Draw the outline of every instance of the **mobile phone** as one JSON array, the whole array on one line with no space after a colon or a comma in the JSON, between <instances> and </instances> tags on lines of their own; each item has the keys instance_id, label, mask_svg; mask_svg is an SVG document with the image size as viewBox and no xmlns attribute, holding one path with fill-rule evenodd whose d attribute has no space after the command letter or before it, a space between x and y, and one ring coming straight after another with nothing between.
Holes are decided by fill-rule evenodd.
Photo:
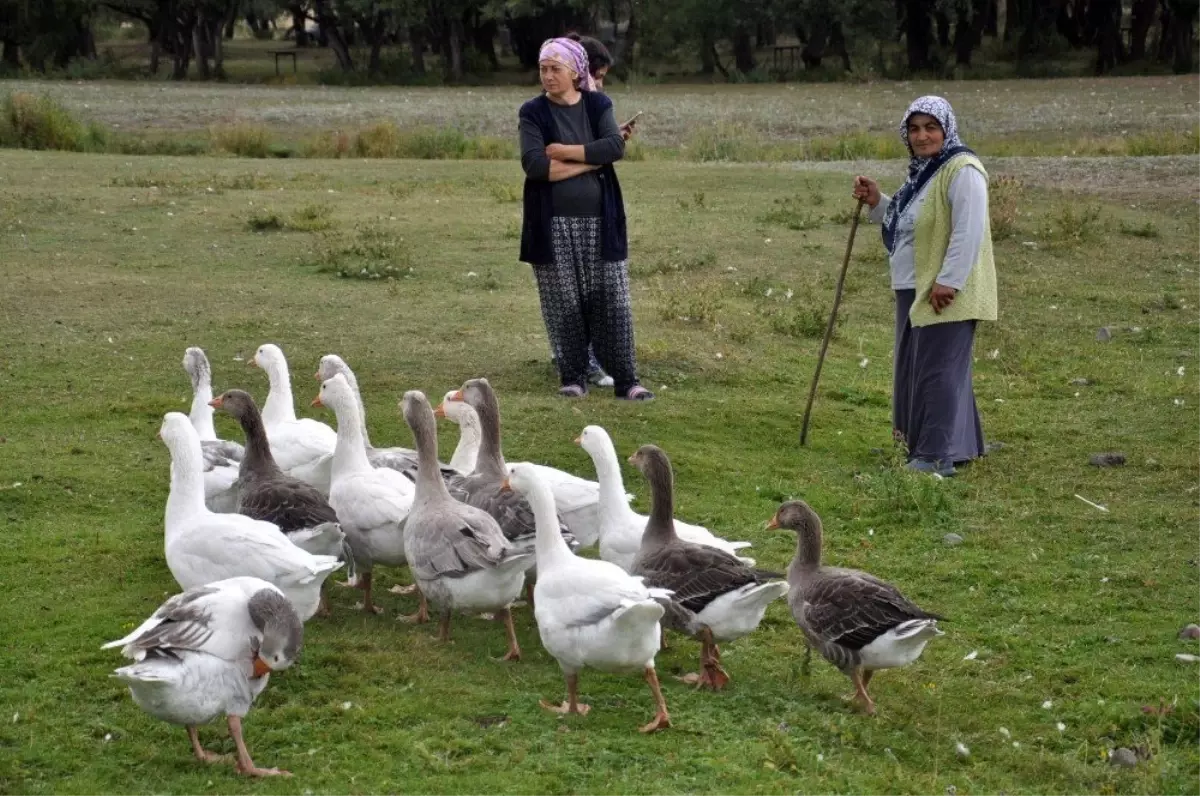
<instances>
[{"instance_id":1,"label":"mobile phone","mask_svg":"<svg viewBox=\"0 0 1200 796\"><path fill-rule=\"evenodd\" d=\"M623 127L627 127L633 125L641 115L643 115L644 111L639 111L632 117L627 121L620 126Z\"/></svg>"}]
</instances>

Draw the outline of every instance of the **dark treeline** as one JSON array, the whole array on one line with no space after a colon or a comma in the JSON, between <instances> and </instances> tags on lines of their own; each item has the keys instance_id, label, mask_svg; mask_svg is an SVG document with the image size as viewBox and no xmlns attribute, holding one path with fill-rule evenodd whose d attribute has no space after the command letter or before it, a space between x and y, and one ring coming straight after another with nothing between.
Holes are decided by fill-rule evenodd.
<instances>
[{"instance_id":1,"label":"dark treeline","mask_svg":"<svg viewBox=\"0 0 1200 796\"><path fill-rule=\"evenodd\" d=\"M698 72L728 79L752 79L813 70L878 70L886 50L899 53L909 75L970 68L985 40L997 41L1019 66L1072 50L1091 53L1097 75L1126 64L1159 63L1181 73L1192 71L1200 0L0 0L0 66L11 70L64 68L73 59L96 58L95 27L100 19L120 18L144 26L153 73L167 65L172 77L225 78L223 45L241 21L259 38L290 38L298 47L329 47L341 72L378 77L389 59L403 57L402 71L419 77L438 67L449 82L500 69L502 56L515 58L523 67L534 68L539 44L548 37L574 30L599 36L615 50L622 71L662 63L693 65Z\"/></svg>"}]
</instances>

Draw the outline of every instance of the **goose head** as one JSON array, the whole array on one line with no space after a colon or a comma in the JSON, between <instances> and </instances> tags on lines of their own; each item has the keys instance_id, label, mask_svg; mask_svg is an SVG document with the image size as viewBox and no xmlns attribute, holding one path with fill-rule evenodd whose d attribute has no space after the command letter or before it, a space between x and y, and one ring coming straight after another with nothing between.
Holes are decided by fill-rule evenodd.
<instances>
[{"instance_id":1,"label":"goose head","mask_svg":"<svg viewBox=\"0 0 1200 796\"><path fill-rule=\"evenodd\" d=\"M198 390L204 386L211 386L211 371L210 364L204 351L198 347L190 347L186 349L182 364L185 371L189 376L194 390Z\"/></svg>"},{"instance_id":2,"label":"goose head","mask_svg":"<svg viewBox=\"0 0 1200 796\"><path fill-rule=\"evenodd\" d=\"M284 670L291 666L298 656L303 640L303 626L299 616L289 600L277 589L264 587L253 595L247 606L252 621L262 634L261 641L252 641L254 676L260 677L270 672Z\"/></svg>"}]
</instances>

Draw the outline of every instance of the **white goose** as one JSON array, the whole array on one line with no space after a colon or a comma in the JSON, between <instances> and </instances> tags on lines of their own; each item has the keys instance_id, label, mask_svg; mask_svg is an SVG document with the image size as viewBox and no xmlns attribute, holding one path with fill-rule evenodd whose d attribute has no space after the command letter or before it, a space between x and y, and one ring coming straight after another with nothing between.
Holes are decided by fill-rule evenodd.
<instances>
[{"instance_id":1,"label":"white goose","mask_svg":"<svg viewBox=\"0 0 1200 796\"><path fill-rule=\"evenodd\" d=\"M255 520L240 514L215 514L205 506L203 496L201 441L185 415L177 412L165 414L160 434L172 454L171 487L165 510L165 556L168 567L180 586L186 589L237 576L258 577L279 587L292 603L303 620L307 621L317 611L321 586L327 576L343 565L335 557L311 554L296 546L272 523Z\"/></svg>"},{"instance_id":2,"label":"white goose","mask_svg":"<svg viewBox=\"0 0 1200 796\"><path fill-rule=\"evenodd\" d=\"M359 412L360 431L368 460L373 467L415 472L417 464L416 450L400 447L394 447L381 449L373 447L370 441L366 423L366 413L356 376L345 361L341 357L334 354L327 354L321 358L316 376L318 381L324 382L339 374L343 375L354 396Z\"/></svg>"},{"instance_id":3,"label":"white goose","mask_svg":"<svg viewBox=\"0 0 1200 796\"><path fill-rule=\"evenodd\" d=\"M268 375L270 386L262 414L273 455L280 468L287 474L310 483L327 496L330 490L333 452L336 442L336 432L326 424L309 418L298 419L296 415L288 365L281 348L269 343L259 347L250 363L263 369Z\"/></svg>"},{"instance_id":4,"label":"white goose","mask_svg":"<svg viewBox=\"0 0 1200 796\"><path fill-rule=\"evenodd\" d=\"M381 611L372 601L372 572L375 564L397 567L406 564L404 526L413 504L415 484L395 469L372 467L368 460L362 435L358 403L344 375L338 374L323 383L313 405L333 409L337 419L336 445L333 457L330 503L337 515L353 557L355 578L347 583L364 590L363 611L377 613Z\"/></svg>"},{"instance_id":5,"label":"white goose","mask_svg":"<svg viewBox=\"0 0 1200 796\"><path fill-rule=\"evenodd\" d=\"M193 390L193 397L188 417L201 440L204 457L204 483L206 505L214 512L228 513L236 511L238 492L235 483L239 474L239 466L244 454L243 446L235 442L218 439L213 421L213 410L209 403L213 398L211 379L211 367L204 351L198 347L188 347L185 352L183 367L190 377Z\"/></svg>"},{"instance_id":6,"label":"white goose","mask_svg":"<svg viewBox=\"0 0 1200 796\"><path fill-rule=\"evenodd\" d=\"M121 647L122 655L134 662L116 670L113 675L128 686L135 703L157 719L185 726L196 758L210 764L223 758L201 747L197 727L224 713L237 749L237 771L251 776L290 775L285 770L257 768L250 756L243 738L241 720L268 683L270 673L288 668L298 655L304 634L301 620L283 592L272 584L254 577L235 577L192 588L167 600L152 616L124 638L105 644L102 649Z\"/></svg>"},{"instance_id":7,"label":"white goose","mask_svg":"<svg viewBox=\"0 0 1200 796\"><path fill-rule=\"evenodd\" d=\"M670 718L654 667L654 658L660 647L661 621L670 590L646 588L640 577L633 577L614 564L574 556L558 530L553 493L534 467L526 464L515 464L506 484L529 500L535 516L538 577L535 587L535 616L542 645L558 661L567 682L568 700L560 706L541 701L543 708L559 713L587 714L589 706L578 702L578 672L585 667L616 673L641 671L654 695L657 711L654 720L640 729L643 733L670 727Z\"/></svg>"},{"instance_id":8,"label":"white goose","mask_svg":"<svg viewBox=\"0 0 1200 796\"><path fill-rule=\"evenodd\" d=\"M641 546L643 534L649 518L634 511L624 498L625 492L618 459L611 438L602 427L589 424L575 441L592 457L598 476L600 492L600 527L599 550L602 559L616 564L628 573ZM705 528L675 519L676 534L684 541L716 548L736 556L736 551L752 546L750 542L743 541L731 542L716 536ZM745 565L754 566L756 562L753 558L737 556Z\"/></svg>"},{"instance_id":9,"label":"white goose","mask_svg":"<svg viewBox=\"0 0 1200 796\"><path fill-rule=\"evenodd\" d=\"M535 469L552 491L559 514L575 536L581 547L590 547L600 539L600 485L596 482L583 479L559 469L530 462L507 463L509 473L516 464L527 464ZM464 475L474 473L482 440L482 434L478 412L465 401L452 399L459 391L449 391L434 413L460 426L460 437L449 466ZM627 501L633 499L633 494L626 494Z\"/></svg>"}]
</instances>

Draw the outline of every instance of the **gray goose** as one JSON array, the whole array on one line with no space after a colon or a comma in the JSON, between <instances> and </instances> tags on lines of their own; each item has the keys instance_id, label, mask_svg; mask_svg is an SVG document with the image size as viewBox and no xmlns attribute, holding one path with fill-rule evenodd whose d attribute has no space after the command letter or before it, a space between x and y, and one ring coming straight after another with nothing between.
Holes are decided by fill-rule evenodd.
<instances>
[{"instance_id":1,"label":"gray goose","mask_svg":"<svg viewBox=\"0 0 1200 796\"><path fill-rule=\"evenodd\" d=\"M343 535L339 527L336 513L322 493L311 484L286 474L279 468L271 452L261 414L252 397L242 390L229 390L211 401L210 406L224 411L235 419L242 428L245 436L245 453L240 466L238 485L239 490L238 513L275 524L298 546L313 554L341 556L343 552Z\"/></svg>"},{"instance_id":2,"label":"gray goose","mask_svg":"<svg viewBox=\"0 0 1200 796\"><path fill-rule=\"evenodd\" d=\"M902 667L916 660L931 639L944 633L937 628L937 621L945 618L923 610L901 594L896 587L867 573L856 570L821 566L822 523L815 511L801 499L783 503L766 527L793 530L798 534L797 553L788 569L789 593L788 600L793 616L810 644L816 647L825 658L850 678L855 688L854 697L869 715L875 713L875 704L866 690L875 670Z\"/></svg>"},{"instance_id":3,"label":"gray goose","mask_svg":"<svg viewBox=\"0 0 1200 796\"><path fill-rule=\"evenodd\" d=\"M272 455L261 414L252 397L243 390L228 390L210 402L211 408L223 410L239 423L245 435L245 453L239 467L239 476L235 486L238 496L235 512L274 524L297 546L315 555L331 555L347 561L352 561L345 548L345 539L336 514L320 490L306 482L286 474L279 468ZM319 613L328 614L327 601L322 590Z\"/></svg>"},{"instance_id":4,"label":"gray goose","mask_svg":"<svg viewBox=\"0 0 1200 796\"><path fill-rule=\"evenodd\" d=\"M486 378L466 380L460 389L450 395L449 400L465 402L475 410L479 417L482 440L475 470L470 474L446 478L450 494L459 501L484 510L498 522L506 538L519 549L533 552L536 538L536 525L534 513L527 499L514 491L502 488L509 473L501 448L500 412L495 392ZM557 515L562 536L573 551L579 547L577 540L562 520L561 515ZM536 578L536 569L532 568L529 573L526 595L528 603L533 605L533 583Z\"/></svg>"},{"instance_id":5,"label":"gray goose","mask_svg":"<svg viewBox=\"0 0 1200 796\"><path fill-rule=\"evenodd\" d=\"M453 611L494 612L505 622L509 646L503 660L519 660L521 655L513 623L511 603L520 596L526 570L536 562L532 552L519 550L507 540L499 524L487 511L455 500L443 480L437 461L436 419L426 396L420 391L405 392L401 405L405 421L413 431L419 459L413 504L405 525L404 538L405 555L421 594L422 605L417 621L427 616L426 600L440 612L439 639L448 642L451 616Z\"/></svg>"},{"instance_id":6,"label":"gray goose","mask_svg":"<svg viewBox=\"0 0 1200 796\"><path fill-rule=\"evenodd\" d=\"M754 568L726 551L680 539L675 530L673 516L673 476L668 456L656 445L644 445L628 459L645 475L651 490L651 512L630 574L642 576L647 586L668 589L673 593L664 618L669 627L701 640L701 673L686 675L683 681L720 691L729 681L729 677L720 664L719 642L732 641L753 631L761 622L769 603L785 594L789 586L777 574Z\"/></svg>"}]
</instances>

